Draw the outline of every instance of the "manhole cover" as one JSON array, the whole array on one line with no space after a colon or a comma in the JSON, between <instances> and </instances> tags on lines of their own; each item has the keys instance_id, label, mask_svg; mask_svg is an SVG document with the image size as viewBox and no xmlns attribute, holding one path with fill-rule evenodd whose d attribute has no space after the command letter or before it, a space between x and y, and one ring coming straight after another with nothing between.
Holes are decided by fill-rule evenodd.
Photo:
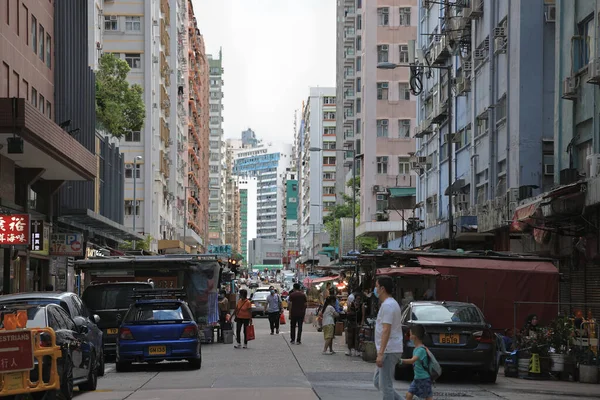
<instances>
[{"instance_id":1,"label":"manhole cover","mask_svg":"<svg viewBox=\"0 0 600 400\"><path fill-rule=\"evenodd\" d=\"M435 392L434 395L435 398L443 397L444 398L453 398L457 397L468 398L474 397L472 395L462 392Z\"/></svg>"}]
</instances>

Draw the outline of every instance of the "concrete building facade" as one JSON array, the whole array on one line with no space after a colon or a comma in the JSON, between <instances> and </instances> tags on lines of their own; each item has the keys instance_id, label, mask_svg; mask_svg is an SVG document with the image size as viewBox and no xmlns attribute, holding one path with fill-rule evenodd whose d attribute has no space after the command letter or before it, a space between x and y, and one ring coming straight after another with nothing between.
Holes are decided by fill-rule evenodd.
<instances>
[{"instance_id":1,"label":"concrete building facade","mask_svg":"<svg viewBox=\"0 0 600 400\"><path fill-rule=\"evenodd\" d=\"M238 182L240 197L240 245L241 249L240 253L244 256L244 264L248 266L249 255L248 252L248 244L250 240L257 237L257 209L256 205L258 200L258 179L255 177L238 177Z\"/></svg>"},{"instance_id":2,"label":"concrete building facade","mask_svg":"<svg viewBox=\"0 0 600 400\"><path fill-rule=\"evenodd\" d=\"M283 243L282 239L276 239L254 238L249 241L248 248L248 268L256 268L261 265L283 265Z\"/></svg>"},{"instance_id":3,"label":"concrete building facade","mask_svg":"<svg viewBox=\"0 0 600 400\"><path fill-rule=\"evenodd\" d=\"M282 230L282 220L280 211L284 204L284 200L281 191L281 178L292 165L292 144L268 143L255 148L244 148L235 152L233 173L240 177L253 177L257 179L257 187L258 197L256 205L257 211L257 238L280 239Z\"/></svg>"},{"instance_id":4,"label":"concrete building facade","mask_svg":"<svg viewBox=\"0 0 600 400\"><path fill-rule=\"evenodd\" d=\"M356 0L344 0L337 3L337 89L336 104L337 148L347 146L356 152L347 152L336 161L337 176L336 191L343 193L355 155L361 184L360 193L360 223L355 234L375 237L382 244L394 239L406 232L407 219L411 217L414 201L416 178L410 168L408 159L415 150L415 143L411 133L415 127L416 109L416 99L409 93L409 68L399 68L393 71L376 69L379 62L407 63L408 41L416 39L419 10L416 0L389 1L383 0L375 2ZM390 197L409 198L390 207Z\"/></svg>"},{"instance_id":5,"label":"concrete building facade","mask_svg":"<svg viewBox=\"0 0 600 400\"><path fill-rule=\"evenodd\" d=\"M209 239L210 243L215 245L224 244L225 236L225 217L226 197L225 180L226 174L225 159L226 145L224 140L223 121L223 103L224 93L223 88L224 84L223 75L224 72L222 51L220 51L217 59L209 54L210 75L209 126L210 130L209 173Z\"/></svg>"}]
</instances>

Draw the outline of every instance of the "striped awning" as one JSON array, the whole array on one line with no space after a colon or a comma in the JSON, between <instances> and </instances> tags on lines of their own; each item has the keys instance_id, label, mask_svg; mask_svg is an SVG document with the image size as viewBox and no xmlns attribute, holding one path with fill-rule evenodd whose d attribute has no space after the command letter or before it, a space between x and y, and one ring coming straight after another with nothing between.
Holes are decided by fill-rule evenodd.
<instances>
[{"instance_id":1,"label":"striped awning","mask_svg":"<svg viewBox=\"0 0 600 400\"><path fill-rule=\"evenodd\" d=\"M516 208L515 212L512 219L512 225L511 227L513 231L522 232L532 225L534 225L534 220L537 216L542 217L542 216L536 214L541 214L541 210L540 206L543 199L542 198L526 203Z\"/></svg>"}]
</instances>

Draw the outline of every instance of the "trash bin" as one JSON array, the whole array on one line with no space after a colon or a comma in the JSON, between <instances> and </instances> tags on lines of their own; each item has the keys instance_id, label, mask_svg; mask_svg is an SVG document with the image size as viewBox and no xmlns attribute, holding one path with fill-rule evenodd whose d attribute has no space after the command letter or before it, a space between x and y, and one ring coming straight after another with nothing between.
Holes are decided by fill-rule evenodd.
<instances>
[{"instance_id":1,"label":"trash bin","mask_svg":"<svg viewBox=\"0 0 600 400\"><path fill-rule=\"evenodd\" d=\"M223 343L226 344L232 344L233 342L234 335L233 330L223 330L223 339L224 339Z\"/></svg>"}]
</instances>

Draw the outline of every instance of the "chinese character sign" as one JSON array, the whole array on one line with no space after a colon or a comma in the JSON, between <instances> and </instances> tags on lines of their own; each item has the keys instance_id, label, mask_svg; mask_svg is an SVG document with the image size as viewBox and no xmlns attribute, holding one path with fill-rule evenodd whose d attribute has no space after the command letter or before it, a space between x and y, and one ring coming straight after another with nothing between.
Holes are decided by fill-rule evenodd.
<instances>
[{"instance_id":1,"label":"chinese character sign","mask_svg":"<svg viewBox=\"0 0 600 400\"><path fill-rule=\"evenodd\" d=\"M28 245L30 242L30 216L27 214L14 214L12 215L0 215L0 245Z\"/></svg>"}]
</instances>

